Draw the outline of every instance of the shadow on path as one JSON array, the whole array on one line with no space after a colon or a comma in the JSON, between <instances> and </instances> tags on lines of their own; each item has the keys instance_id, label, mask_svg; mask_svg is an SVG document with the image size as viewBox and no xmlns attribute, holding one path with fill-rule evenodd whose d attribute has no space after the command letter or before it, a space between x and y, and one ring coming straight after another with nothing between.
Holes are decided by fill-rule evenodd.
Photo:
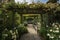
<instances>
[{"instance_id":1,"label":"shadow on path","mask_svg":"<svg viewBox=\"0 0 60 40\"><path fill-rule=\"evenodd\" d=\"M34 29L32 24L28 24L28 25L27 29L29 33L26 34L21 37L20 40L41 40L37 33L38 32Z\"/></svg>"}]
</instances>

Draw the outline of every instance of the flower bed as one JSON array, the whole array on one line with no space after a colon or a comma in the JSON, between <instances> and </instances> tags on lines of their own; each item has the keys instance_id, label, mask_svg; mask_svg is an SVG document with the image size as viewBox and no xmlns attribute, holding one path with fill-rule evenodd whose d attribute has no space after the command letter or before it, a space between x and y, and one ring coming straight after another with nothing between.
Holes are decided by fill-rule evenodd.
<instances>
[{"instance_id":1,"label":"flower bed","mask_svg":"<svg viewBox=\"0 0 60 40\"><path fill-rule=\"evenodd\" d=\"M19 40L20 37L24 34L28 32L26 28L27 27L22 26L24 27L21 26L19 26L14 28L10 30L9 30L6 28L3 30L1 40Z\"/></svg>"},{"instance_id":2,"label":"flower bed","mask_svg":"<svg viewBox=\"0 0 60 40\"><path fill-rule=\"evenodd\" d=\"M37 32L39 32L41 37L45 39L43 40L60 40L60 25L58 24L54 24L53 22L52 27L41 27L41 29Z\"/></svg>"}]
</instances>

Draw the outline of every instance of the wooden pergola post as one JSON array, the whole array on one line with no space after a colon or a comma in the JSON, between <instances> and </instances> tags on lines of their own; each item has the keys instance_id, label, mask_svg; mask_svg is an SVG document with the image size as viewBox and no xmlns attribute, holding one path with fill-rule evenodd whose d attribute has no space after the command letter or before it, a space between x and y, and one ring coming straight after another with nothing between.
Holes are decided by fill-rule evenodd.
<instances>
[{"instance_id":1,"label":"wooden pergola post","mask_svg":"<svg viewBox=\"0 0 60 40\"><path fill-rule=\"evenodd\" d=\"M22 21L23 18L23 14L20 14L21 19L20 17L21 25L23 20Z\"/></svg>"},{"instance_id":2,"label":"wooden pergola post","mask_svg":"<svg viewBox=\"0 0 60 40\"><path fill-rule=\"evenodd\" d=\"M12 15L12 26L14 29L15 25L15 12L13 12Z\"/></svg>"},{"instance_id":3,"label":"wooden pergola post","mask_svg":"<svg viewBox=\"0 0 60 40\"><path fill-rule=\"evenodd\" d=\"M41 13L41 28L43 25L43 15Z\"/></svg>"}]
</instances>

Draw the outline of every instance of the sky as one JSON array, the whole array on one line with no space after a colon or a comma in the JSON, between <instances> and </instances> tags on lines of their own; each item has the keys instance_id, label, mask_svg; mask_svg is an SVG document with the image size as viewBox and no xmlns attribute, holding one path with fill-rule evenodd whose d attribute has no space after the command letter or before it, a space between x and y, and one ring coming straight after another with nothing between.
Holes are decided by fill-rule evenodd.
<instances>
[{"instance_id":1,"label":"sky","mask_svg":"<svg viewBox=\"0 0 60 40\"><path fill-rule=\"evenodd\" d=\"M43 3L45 3L49 0L34 0L34 2L38 2L39 1ZM16 4L17 2L21 3L25 1L24 0L15 0ZM30 3L28 4L32 3L32 0L26 0L26 2Z\"/></svg>"},{"instance_id":2,"label":"sky","mask_svg":"<svg viewBox=\"0 0 60 40\"><path fill-rule=\"evenodd\" d=\"M40 0L39 1L43 3L45 3L49 0ZM38 0L35 0L37 3Z\"/></svg>"}]
</instances>

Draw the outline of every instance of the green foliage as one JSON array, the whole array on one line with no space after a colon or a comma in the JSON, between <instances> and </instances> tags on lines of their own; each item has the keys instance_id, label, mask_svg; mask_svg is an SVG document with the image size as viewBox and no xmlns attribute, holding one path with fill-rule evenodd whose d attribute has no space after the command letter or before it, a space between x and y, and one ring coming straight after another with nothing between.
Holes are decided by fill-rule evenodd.
<instances>
[{"instance_id":1,"label":"green foliage","mask_svg":"<svg viewBox=\"0 0 60 40\"><path fill-rule=\"evenodd\" d=\"M18 30L16 29L12 30L8 30L6 27L2 33L2 37L1 40L16 40L18 36Z\"/></svg>"},{"instance_id":2,"label":"green foliage","mask_svg":"<svg viewBox=\"0 0 60 40\"><path fill-rule=\"evenodd\" d=\"M21 36L22 35L26 33L28 33L27 28L22 25L21 25L19 26L18 27L18 33L20 38Z\"/></svg>"},{"instance_id":3,"label":"green foliage","mask_svg":"<svg viewBox=\"0 0 60 40\"><path fill-rule=\"evenodd\" d=\"M60 5L57 3L55 3L51 4L53 3L43 4L42 3L40 4L36 3L38 4L28 4L30 5L24 4L20 4L12 3L9 3L5 4L1 4L0 7L1 5L0 12L0 39L5 40L9 40L10 39L11 40L13 35L14 35L14 36L16 40L16 37L19 37L23 34L28 32L26 28L26 26L25 28L22 24L22 26L20 25L19 27L20 21L17 20L22 20L18 18L20 18L19 14L23 13L27 13L25 12L29 13L27 12L31 10L28 9L34 10L31 12L33 13L33 11L35 12L36 10L38 14L40 11L42 14L45 13L53 15L54 15L58 14L56 12L60 11ZM45 29L47 28L44 26L42 26L40 30L39 29L39 34L40 32L41 36L47 37L47 35L45 34L50 33L50 31L49 33L50 28ZM54 35L57 36L57 35L58 34ZM17 15L16 13L17 11ZM16 32L17 30L17 34ZM42 21L42 23L43 23L43 22ZM54 28L54 27L53 26L53 28ZM14 28L15 28L15 29L14 30ZM52 29L52 28L51 27L51 29ZM48 30L48 31L47 32L47 30ZM53 33L53 32L52 31L52 33ZM18 36L18 35L19 35L20 36ZM14 38L13 37L13 39L14 39ZM28 10L28 11L27 11L27 10Z\"/></svg>"},{"instance_id":4,"label":"green foliage","mask_svg":"<svg viewBox=\"0 0 60 40\"><path fill-rule=\"evenodd\" d=\"M21 23L19 21L21 20L19 18L20 18L20 15L18 13L17 14L13 14L16 13L14 10L12 10L13 7L13 5L15 6L16 4L15 5L11 3L8 3L8 4L2 4L1 6L3 7L0 8L0 40L17 40L17 38L19 38L19 36L23 35L24 33L27 33L27 29L23 26L23 27L18 27L19 24ZM11 9L10 8L11 8ZM13 16L14 15L14 16ZM13 17L14 17L14 18ZM13 20L14 19L14 20ZM19 34L20 33L20 34Z\"/></svg>"},{"instance_id":5,"label":"green foliage","mask_svg":"<svg viewBox=\"0 0 60 40\"><path fill-rule=\"evenodd\" d=\"M48 3L50 2L53 3L58 3L56 2L60 0L49 0Z\"/></svg>"},{"instance_id":6,"label":"green foliage","mask_svg":"<svg viewBox=\"0 0 60 40\"><path fill-rule=\"evenodd\" d=\"M15 27L13 29L9 30L6 28L2 31L2 36L0 40L16 40L20 38L23 34L28 33L27 29L25 28L27 27L22 26L19 26Z\"/></svg>"},{"instance_id":7,"label":"green foliage","mask_svg":"<svg viewBox=\"0 0 60 40\"><path fill-rule=\"evenodd\" d=\"M51 26L47 25L48 26L41 25L43 26L39 29L41 30L38 30L39 33L41 37L45 38L45 40L60 40L60 23L56 22L58 23L53 23ZM45 22L45 24L46 24L46 23Z\"/></svg>"},{"instance_id":8,"label":"green foliage","mask_svg":"<svg viewBox=\"0 0 60 40\"><path fill-rule=\"evenodd\" d=\"M45 40L47 40L47 35L46 37L47 32L46 27L42 26L41 28L40 26L40 30L38 30L40 36Z\"/></svg>"},{"instance_id":9,"label":"green foliage","mask_svg":"<svg viewBox=\"0 0 60 40\"><path fill-rule=\"evenodd\" d=\"M49 40L60 40L60 28L59 24L55 24L55 22L52 27L49 28L48 26L47 35L49 38Z\"/></svg>"},{"instance_id":10,"label":"green foliage","mask_svg":"<svg viewBox=\"0 0 60 40\"><path fill-rule=\"evenodd\" d=\"M57 7L59 7L60 8L58 3L50 3L46 4L40 3L30 4L28 5L27 3L23 4L15 3L9 3L5 4L1 4L1 9L5 11L5 12L10 11L12 11L20 13L26 13L28 11L26 10L31 11L27 9L32 9L33 10L34 8L34 12L36 9L38 11L42 11L43 13L43 11L47 13L47 12L56 11L57 11Z\"/></svg>"},{"instance_id":11,"label":"green foliage","mask_svg":"<svg viewBox=\"0 0 60 40\"><path fill-rule=\"evenodd\" d=\"M44 36L46 33L46 28L45 27L41 27L40 32L39 30L40 35Z\"/></svg>"}]
</instances>

